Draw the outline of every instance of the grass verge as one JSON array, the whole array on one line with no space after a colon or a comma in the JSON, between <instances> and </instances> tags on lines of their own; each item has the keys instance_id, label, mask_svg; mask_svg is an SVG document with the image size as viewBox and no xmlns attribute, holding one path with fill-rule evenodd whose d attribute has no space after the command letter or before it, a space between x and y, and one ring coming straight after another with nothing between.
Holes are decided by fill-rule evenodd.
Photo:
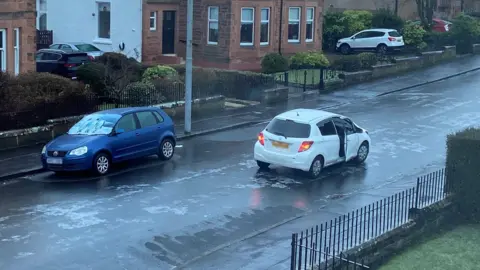
<instances>
[{"instance_id":1,"label":"grass verge","mask_svg":"<svg viewBox=\"0 0 480 270\"><path fill-rule=\"evenodd\" d=\"M459 226L450 231L445 232L438 235L432 239L422 243L395 257L386 264L379 269L381 270L413 270L418 269L439 270L456 269L469 270L480 269L480 260L479 256L480 252L480 224L468 225Z\"/></svg>"}]
</instances>

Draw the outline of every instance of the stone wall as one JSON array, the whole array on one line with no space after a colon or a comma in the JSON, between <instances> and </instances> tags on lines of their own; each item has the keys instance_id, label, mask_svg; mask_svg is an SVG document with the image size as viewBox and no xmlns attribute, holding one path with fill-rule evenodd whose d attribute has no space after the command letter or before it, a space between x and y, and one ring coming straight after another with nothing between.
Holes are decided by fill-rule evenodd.
<instances>
[{"instance_id":1,"label":"stone wall","mask_svg":"<svg viewBox=\"0 0 480 270\"><path fill-rule=\"evenodd\" d=\"M363 263L372 269L376 269L385 263L394 256L428 238L444 229L456 225L452 222L459 220L454 206L448 198L442 201L422 209L411 208L409 212L410 221L403 225L363 244L344 253L347 257L351 255L359 259L363 259ZM338 270L343 269L337 258L335 262L329 260L327 269ZM325 269L325 265L320 265L319 269Z\"/></svg>"}]
</instances>

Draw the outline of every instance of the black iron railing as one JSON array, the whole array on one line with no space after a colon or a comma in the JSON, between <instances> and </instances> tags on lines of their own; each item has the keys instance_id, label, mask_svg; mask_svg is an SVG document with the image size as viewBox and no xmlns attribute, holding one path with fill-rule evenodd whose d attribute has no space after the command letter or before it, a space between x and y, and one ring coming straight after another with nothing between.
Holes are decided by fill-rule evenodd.
<instances>
[{"instance_id":1,"label":"black iron railing","mask_svg":"<svg viewBox=\"0 0 480 270\"><path fill-rule=\"evenodd\" d=\"M307 69L291 70L275 74L276 81L281 84L287 86L295 87L303 90L304 92L308 90L323 90L326 88L326 84L337 81L341 80L340 78L344 71L342 71L327 67L321 67L323 68L311 69Z\"/></svg>"},{"instance_id":2,"label":"black iron railing","mask_svg":"<svg viewBox=\"0 0 480 270\"><path fill-rule=\"evenodd\" d=\"M332 264L336 260L351 267L341 269L368 269L369 267L359 260L345 256L344 252L396 228L408 222L410 208L420 209L442 200L446 198L445 185L445 170L443 169L418 178L416 186L346 214L334 219L301 232L292 234L291 251L291 270L316 269L330 269L328 263Z\"/></svg>"}]
</instances>

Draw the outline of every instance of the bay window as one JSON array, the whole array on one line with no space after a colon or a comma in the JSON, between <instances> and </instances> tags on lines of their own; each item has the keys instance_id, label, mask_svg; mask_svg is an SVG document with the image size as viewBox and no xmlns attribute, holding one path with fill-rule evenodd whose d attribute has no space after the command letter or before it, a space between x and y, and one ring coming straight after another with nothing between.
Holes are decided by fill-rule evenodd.
<instances>
[{"instance_id":1,"label":"bay window","mask_svg":"<svg viewBox=\"0 0 480 270\"><path fill-rule=\"evenodd\" d=\"M300 40L300 26L301 12L301 8L299 7L291 7L289 8L288 27L288 41L291 42L299 42Z\"/></svg>"}]
</instances>

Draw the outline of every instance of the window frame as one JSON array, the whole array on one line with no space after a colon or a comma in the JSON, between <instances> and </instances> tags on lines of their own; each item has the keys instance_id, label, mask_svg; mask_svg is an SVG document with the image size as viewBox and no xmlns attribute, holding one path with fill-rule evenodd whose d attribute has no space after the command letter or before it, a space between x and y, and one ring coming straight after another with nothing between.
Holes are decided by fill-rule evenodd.
<instances>
[{"instance_id":1,"label":"window frame","mask_svg":"<svg viewBox=\"0 0 480 270\"><path fill-rule=\"evenodd\" d=\"M252 41L250 42L241 42L241 37L240 40L240 46L253 46L255 41L254 36L255 38L255 8L251 7L243 7L241 8L240 21L240 36L241 34L241 28L243 24L252 24ZM251 10L252 12L252 20L250 21L244 21L243 18L243 11L245 10Z\"/></svg>"},{"instance_id":2,"label":"window frame","mask_svg":"<svg viewBox=\"0 0 480 270\"><path fill-rule=\"evenodd\" d=\"M102 1L98 1L96 2L97 12L98 15L96 19L97 19L97 36L96 40L102 41L105 42L111 42L111 2L109 1L104 1L106 0ZM103 5L107 5L109 10L109 14L110 26L108 30L108 37L101 37L100 34L100 6L102 6Z\"/></svg>"},{"instance_id":3,"label":"window frame","mask_svg":"<svg viewBox=\"0 0 480 270\"><path fill-rule=\"evenodd\" d=\"M307 38L307 30L305 33L305 42L309 42L309 43L314 41L315 36L314 32L315 28L315 7L306 7L305 26L306 31L309 26L309 22L311 25L310 24L311 30L311 39ZM312 10L312 17L310 20L308 17L308 11L311 10Z\"/></svg>"},{"instance_id":4,"label":"window frame","mask_svg":"<svg viewBox=\"0 0 480 270\"><path fill-rule=\"evenodd\" d=\"M262 15L262 11L266 10L267 12L267 20L263 20L261 16L260 19L260 45L269 45L270 26L270 17L271 11L270 13L271 8L269 7L265 8L261 8L260 15L260 16ZM262 28L261 28L263 24L267 24L267 31L266 36L267 34L267 40L266 42L262 42Z\"/></svg>"},{"instance_id":5,"label":"window frame","mask_svg":"<svg viewBox=\"0 0 480 270\"><path fill-rule=\"evenodd\" d=\"M300 43L301 35L301 13L302 8L300 7L289 7L288 18L288 27L291 23L292 22L297 23L298 27L298 39L289 39L288 31L289 27L287 29L287 38L289 43ZM298 10L298 15L299 13L298 19L292 20L290 17L290 10L291 10L294 9Z\"/></svg>"},{"instance_id":6,"label":"window frame","mask_svg":"<svg viewBox=\"0 0 480 270\"><path fill-rule=\"evenodd\" d=\"M0 29L0 35L2 39L2 47L0 47L1 62L0 65L0 72L6 72L7 70L7 29Z\"/></svg>"},{"instance_id":7,"label":"window frame","mask_svg":"<svg viewBox=\"0 0 480 270\"><path fill-rule=\"evenodd\" d=\"M127 116L131 115L135 124L135 129L131 130L128 131L124 130L124 133L131 132L136 130L139 129L140 125L139 121L134 113L127 113L129 114L122 115L119 120L115 123L114 128L112 130L116 132L118 129L118 125L122 119L126 117Z\"/></svg>"},{"instance_id":8,"label":"window frame","mask_svg":"<svg viewBox=\"0 0 480 270\"><path fill-rule=\"evenodd\" d=\"M207 44L212 45L218 45L218 34L217 37L217 41L210 41L210 27L211 23L216 23L217 25L217 31L219 31L219 6L208 6L207 29ZM216 19L212 19L211 16L211 11L212 9L216 9L217 11L217 15L218 15Z\"/></svg>"},{"instance_id":9,"label":"window frame","mask_svg":"<svg viewBox=\"0 0 480 270\"><path fill-rule=\"evenodd\" d=\"M159 123L163 123L165 121L163 116L157 111L152 111L156 118L157 118L157 122Z\"/></svg>"},{"instance_id":10,"label":"window frame","mask_svg":"<svg viewBox=\"0 0 480 270\"><path fill-rule=\"evenodd\" d=\"M159 124L159 120L155 115L153 111L148 110L146 111L139 111L135 112L135 116L138 121L138 125L140 129L147 128L155 126ZM143 126L139 116L140 113L148 113L152 116L155 121L155 124L146 126Z\"/></svg>"},{"instance_id":11,"label":"window frame","mask_svg":"<svg viewBox=\"0 0 480 270\"><path fill-rule=\"evenodd\" d=\"M157 19L158 15L157 11L150 11L149 23L149 27L150 31L156 31L157 29ZM152 21L153 23L153 28L152 25Z\"/></svg>"},{"instance_id":12,"label":"window frame","mask_svg":"<svg viewBox=\"0 0 480 270\"><path fill-rule=\"evenodd\" d=\"M316 125L318 129L321 136L338 136L338 132L334 123L332 119L330 118L322 121L321 121ZM326 123L328 123L332 124L334 128L335 134L329 134L327 135L322 133L321 128L319 127L323 127Z\"/></svg>"},{"instance_id":13,"label":"window frame","mask_svg":"<svg viewBox=\"0 0 480 270\"><path fill-rule=\"evenodd\" d=\"M14 52L14 74L17 75L20 73L20 65L21 61L20 60L21 56L20 51L20 28L14 28L14 42L13 46Z\"/></svg>"},{"instance_id":14,"label":"window frame","mask_svg":"<svg viewBox=\"0 0 480 270\"><path fill-rule=\"evenodd\" d=\"M47 22L47 16L48 18L47 11L47 0L44 0L45 4L46 5L41 5L42 0L36 0L37 14L36 19L36 28L39 30L46 30L48 29ZM43 27L42 28L40 24L41 22L42 16L45 16L45 26ZM44 9L41 8L44 7Z\"/></svg>"}]
</instances>

